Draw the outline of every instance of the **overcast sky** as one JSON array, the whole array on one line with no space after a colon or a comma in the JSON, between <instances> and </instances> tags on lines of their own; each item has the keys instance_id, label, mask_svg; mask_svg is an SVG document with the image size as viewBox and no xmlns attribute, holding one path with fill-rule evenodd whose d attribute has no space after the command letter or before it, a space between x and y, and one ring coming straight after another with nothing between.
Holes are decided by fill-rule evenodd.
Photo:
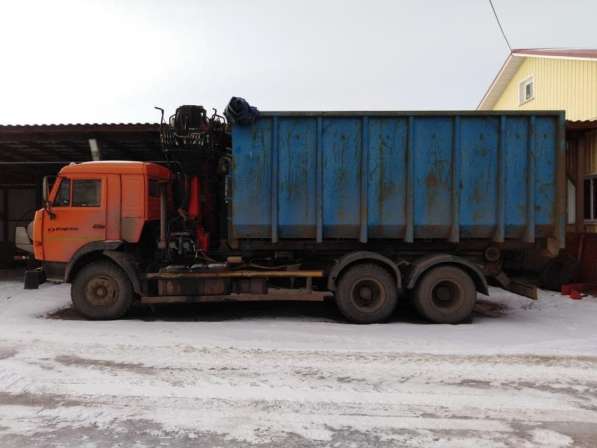
<instances>
[{"instance_id":1,"label":"overcast sky","mask_svg":"<svg viewBox=\"0 0 597 448\"><path fill-rule=\"evenodd\" d=\"M158 120L155 104L172 111L179 104L200 104L222 110L230 96L242 96L262 110L371 110L474 109L508 53L487 0L408 0L368 1L282 0L138 1L132 0L20 1L0 0L0 123L134 122ZM574 47L597 48L597 0L493 0L513 47Z\"/></svg>"}]
</instances>

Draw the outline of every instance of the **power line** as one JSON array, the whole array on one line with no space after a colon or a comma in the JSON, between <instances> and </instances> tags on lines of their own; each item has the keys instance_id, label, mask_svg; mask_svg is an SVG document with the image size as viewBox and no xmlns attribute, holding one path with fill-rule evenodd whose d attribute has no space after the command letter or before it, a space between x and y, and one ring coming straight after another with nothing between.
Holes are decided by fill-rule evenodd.
<instances>
[{"instance_id":1,"label":"power line","mask_svg":"<svg viewBox=\"0 0 597 448\"><path fill-rule=\"evenodd\" d=\"M508 40L500 21L494 6L492 0L489 0L489 2L496 20L502 35L511 53L512 49L512 48Z\"/></svg>"}]
</instances>

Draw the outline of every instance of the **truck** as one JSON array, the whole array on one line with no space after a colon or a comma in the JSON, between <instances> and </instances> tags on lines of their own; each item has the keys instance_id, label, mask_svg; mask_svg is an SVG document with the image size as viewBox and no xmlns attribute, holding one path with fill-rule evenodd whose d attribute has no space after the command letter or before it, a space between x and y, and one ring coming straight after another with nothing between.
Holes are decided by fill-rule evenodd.
<instances>
[{"instance_id":1,"label":"truck","mask_svg":"<svg viewBox=\"0 0 597 448\"><path fill-rule=\"evenodd\" d=\"M202 106L181 106L160 129L165 161L154 163L134 161L93 161L63 166L51 188L44 188L45 206L36 212L33 227L33 252L46 278L70 283L73 307L88 319L118 319L134 304L185 303L224 300L279 299L290 290L297 300L322 298L334 302L347 321L362 324L387 321L400 301L409 300L424 318L434 323L460 323L470 318L478 293L488 294L490 284L536 298L536 287L512 279L507 272L508 260L529 249L555 257L565 242L565 158L564 113L551 111L513 112L263 112L237 120L227 120L215 113L210 117Z\"/></svg>"}]
</instances>

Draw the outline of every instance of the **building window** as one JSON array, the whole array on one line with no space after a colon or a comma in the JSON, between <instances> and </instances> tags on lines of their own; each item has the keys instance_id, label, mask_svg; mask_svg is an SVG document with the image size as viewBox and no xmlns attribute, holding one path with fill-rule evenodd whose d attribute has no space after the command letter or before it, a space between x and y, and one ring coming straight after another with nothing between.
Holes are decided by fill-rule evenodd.
<instances>
[{"instance_id":1,"label":"building window","mask_svg":"<svg viewBox=\"0 0 597 448\"><path fill-rule=\"evenodd\" d=\"M72 203L72 207L100 207L100 198L101 180L73 180Z\"/></svg>"},{"instance_id":2,"label":"building window","mask_svg":"<svg viewBox=\"0 0 597 448\"><path fill-rule=\"evenodd\" d=\"M585 179L584 186L584 212L585 220L590 221L597 221L597 177L591 177Z\"/></svg>"},{"instance_id":3,"label":"building window","mask_svg":"<svg viewBox=\"0 0 597 448\"><path fill-rule=\"evenodd\" d=\"M57 190L56 196L53 202L53 207L68 207L70 204L70 180L67 178L62 178L60 184L58 191Z\"/></svg>"},{"instance_id":4,"label":"building window","mask_svg":"<svg viewBox=\"0 0 597 448\"><path fill-rule=\"evenodd\" d=\"M521 82L519 86L519 104L521 105L525 103L534 99L534 81L533 77L529 77Z\"/></svg>"}]
</instances>

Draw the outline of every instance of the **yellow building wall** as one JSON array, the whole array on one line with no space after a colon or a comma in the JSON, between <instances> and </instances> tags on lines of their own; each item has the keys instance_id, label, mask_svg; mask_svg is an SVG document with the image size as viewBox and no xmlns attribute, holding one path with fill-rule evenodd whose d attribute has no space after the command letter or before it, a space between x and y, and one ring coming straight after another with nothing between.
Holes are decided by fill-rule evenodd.
<instances>
[{"instance_id":1,"label":"yellow building wall","mask_svg":"<svg viewBox=\"0 0 597 448\"><path fill-rule=\"evenodd\" d=\"M493 108L495 110L566 110L566 120L584 120L597 119L597 61L564 59L527 57L514 76ZM519 105L519 87L521 82L531 76L534 78L534 99Z\"/></svg>"}]
</instances>

